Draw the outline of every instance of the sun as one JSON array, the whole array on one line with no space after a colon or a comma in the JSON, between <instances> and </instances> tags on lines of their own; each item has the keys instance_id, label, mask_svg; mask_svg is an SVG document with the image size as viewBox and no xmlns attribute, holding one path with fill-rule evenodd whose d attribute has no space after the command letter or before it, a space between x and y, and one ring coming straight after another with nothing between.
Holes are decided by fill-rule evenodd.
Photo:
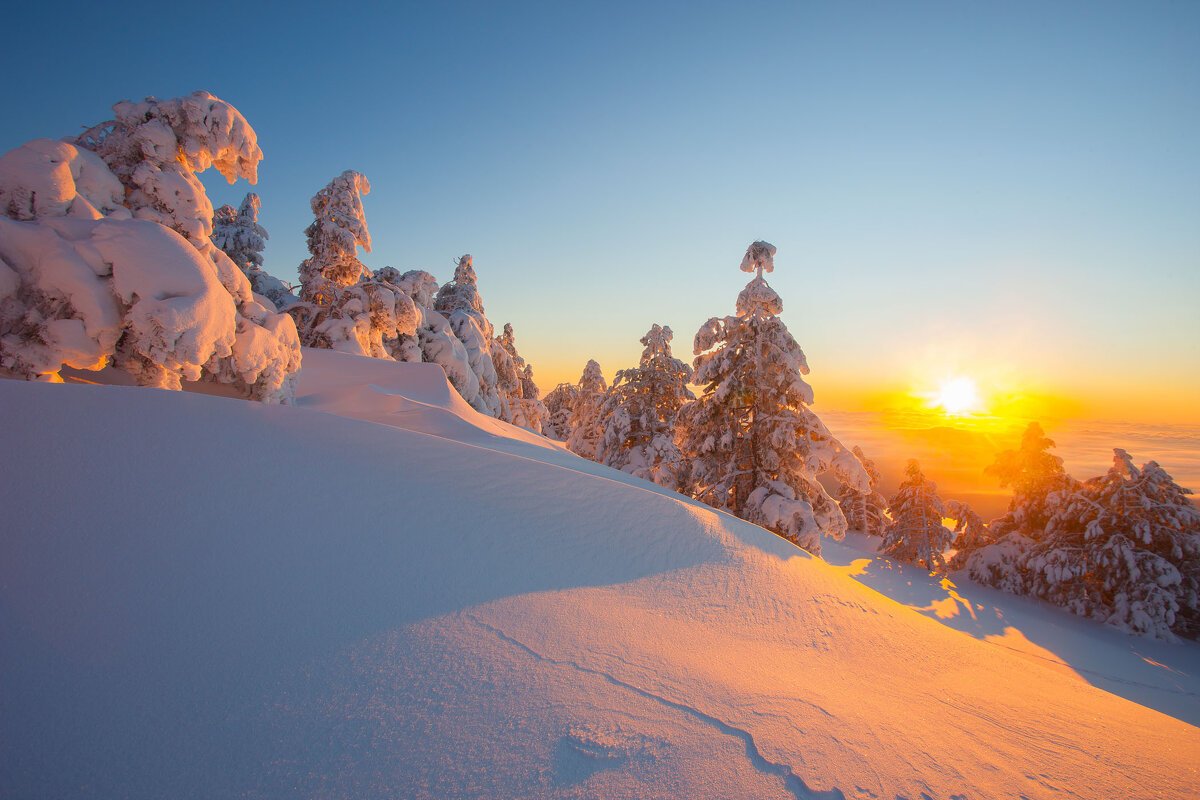
<instances>
[{"instance_id":1,"label":"sun","mask_svg":"<svg viewBox=\"0 0 1200 800\"><path fill-rule=\"evenodd\" d=\"M933 398L933 404L941 409L947 414L953 416L968 415L980 410L982 405L978 389L974 381L968 377L954 377L943 380Z\"/></svg>"}]
</instances>

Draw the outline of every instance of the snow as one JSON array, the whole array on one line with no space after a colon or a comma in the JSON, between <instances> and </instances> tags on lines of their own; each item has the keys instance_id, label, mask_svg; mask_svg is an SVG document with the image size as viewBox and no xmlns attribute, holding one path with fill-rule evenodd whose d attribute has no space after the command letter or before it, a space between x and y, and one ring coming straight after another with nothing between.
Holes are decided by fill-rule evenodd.
<instances>
[{"instance_id":1,"label":"snow","mask_svg":"<svg viewBox=\"0 0 1200 800\"><path fill-rule=\"evenodd\" d=\"M306 349L294 406L272 406L212 396L121 387L0 381L0 499L5 529L0 551L0 797L614 797L1187 797L1198 783L1197 647L1134 640L1051 609L1054 626L1068 634L1063 649L1016 608L1030 602L998 594L1008 624L979 637L870 589L853 567L816 560L773 534L620 472L577 458L555 443L472 410L449 386L440 368ZM1115 649L1134 641L1157 664L1122 661L1111 682L1094 678ZM1177 683L1175 709L1128 682L1152 672ZM1035 658L1023 635L1058 659ZM827 543L826 554L851 553L847 544ZM910 588L928 578L910 570Z\"/></svg>"}]
</instances>

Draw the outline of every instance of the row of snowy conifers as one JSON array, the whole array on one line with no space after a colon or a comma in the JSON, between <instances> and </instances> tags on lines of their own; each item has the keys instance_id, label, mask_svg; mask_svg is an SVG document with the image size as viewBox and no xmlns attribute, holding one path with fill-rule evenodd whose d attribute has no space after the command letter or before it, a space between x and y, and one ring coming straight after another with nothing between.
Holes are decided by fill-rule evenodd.
<instances>
[{"instance_id":1,"label":"row of snowy conifers","mask_svg":"<svg viewBox=\"0 0 1200 800\"><path fill-rule=\"evenodd\" d=\"M844 485L839 496L852 527L883 537L880 552L940 572L965 569L972 580L1016 594L1034 597L1132 633L1163 638L1200 638L1200 511L1186 496L1192 492L1179 486L1159 464L1151 460L1139 468L1125 449L1115 449L1112 467L1105 474L1081 482L1066 474L1061 459L1048 451L1055 445L1036 422L1029 425L1018 449L1003 451L985 472L1013 491L1007 513L987 524L963 502L941 500L935 484L924 477L916 461L909 462L906 478L888 504L874 492L865 496ZM956 521L954 532L942 525L944 518Z\"/></svg>"},{"instance_id":2,"label":"row of snowy conifers","mask_svg":"<svg viewBox=\"0 0 1200 800\"><path fill-rule=\"evenodd\" d=\"M441 287L427 271L368 270L357 257L357 248L371 249L361 198L370 189L365 176L345 171L315 196L299 295L263 270L264 229L257 223L258 197L214 211L196 174L214 165L228 180L255 179L262 155L251 127L235 108L204 92L181 98L116 104L115 118L68 142L38 139L0 157L0 370L20 378L57 380L62 369L121 368L145 385L179 389L184 379L229 383L252 399L287 401L305 344L381 358L439 363L462 396L478 410L567 442L572 451L674 489L763 526L818 554L822 535L840 538L848 526L884 536L883 552L942 571L947 546L958 550L948 566L1001 589L1038 597L1128 630L1165 638L1200 635L1200 513L1154 461L1138 469L1120 449L1109 474L1081 483L1067 476L1039 427L1029 429L1020 449L1003 454L991 471L1015 491L1009 513L987 526L963 504L944 504L915 463L890 504L873 490L878 476L860 450L847 451L812 412L806 356L778 317L783 302L762 277L773 270L775 247L755 241L742 260L742 270L757 273L737 298L735 315L709 319L696 334L694 369L671 355L671 329L652 326L638 367L619 371L609 388L596 362L589 362L579 383L560 385L541 402L529 368L515 349L511 325L498 337L485 316L470 255L460 258L453 281ZM841 482L838 501L816 479L829 471ZM942 525L943 516L958 520L954 535ZM697 399L688 384L704 387Z\"/></svg>"},{"instance_id":3,"label":"row of snowy conifers","mask_svg":"<svg viewBox=\"0 0 1200 800\"><path fill-rule=\"evenodd\" d=\"M311 256L300 265L299 298L291 293L294 289L264 271L262 253L268 233L258 224L259 197L249 193L238 209L223 205L214 212L212 241L244 271L255 291L292 316L303 346L334 349L364 356L408 362L430 362L442 365L452 385L476 410L540 433L546 416L530 367L517 352L512 326L506 323L499 337L485 314L471 255L458 258L453 281L440 287L432 274L418 269L402 273L390 266L372 272L357 258L357 247L370 251L371 241L361 199L370 189L366 177L348 170L328 183L311 201L315 221L305 230Z\"/></svg>"},{"instance_id":4,"label":"row of snowy conifers","mask_svg":"<svg viewBox=\"0 0 1200 800\"><path fill-rule=\"evenodd\" d=\"M709 319L695 336L695 370L671 355L671 329L654 325L641 342L646 346L637 367L620 371L609 388L596 361L589 361L578 384L561 384L546 396L547 434L565 441L574 452L688 495L772 530L817 554L822 534L840 539L847 527L882 537L881 553L937 572L966 569L973 580L1010 592L1035 597L1133 633L1164 638L1200 638L1200 512L1159 464L1150 461L1139 469L1124 450L1116 449L1113 466L1105 475L1080 482L1067 475L1039 425L1031 423L1018 449L1002 452L987 472L1014 492L1007 514L987 524L963 502L942 500L915 460L909 462L906 477L890 502L875 490L880 474L858 446L848 453L809 409L813 393L801 376L809 372L804 354L778 317L783 302L761 276L773 269L774 246L756 241L743 259L743 269L758 273L738 298L736 316ZM836 502L816 479L828 470L840 483ZM699 398L690 391L689 383L703 387ZM956 522L953 532L943 525L945 518Z\"/></svg>"},{"instance_id":5,"label":"row of snowy conifers","mask_svg":"<svg viewBox=\"0 0 1200 800\"><path fill-rule=\"evenodd\" d=\"M368 270L357 257L357 247L371 248L360 196L370 190L365 176L347 170L312 198L314 221L306 231L310 256L300 267L300 296L264 271L262 253L267 233L257 222L259 199L249 194L238 210L225 206L215 211L196 175L213 166L232 183L239 177L255 183L262 154L252 127L234 107L204 91L181 98L117 103L113 118L68 141L34 140L0 157L0 370L13 377L58 381L64 368L95 370L110 366L129 373L141 385L179 390L184 380L228 383L248 397L269 402L288 402L301 361L301 345L332 348L375 357L439 363L462 396L478 410L539 431L544 414L530 370L516 351L510 325L498 337L483 312L470 255L460 259L453 282L441 287L427 271Z\"/></svg>"}]
</instances>

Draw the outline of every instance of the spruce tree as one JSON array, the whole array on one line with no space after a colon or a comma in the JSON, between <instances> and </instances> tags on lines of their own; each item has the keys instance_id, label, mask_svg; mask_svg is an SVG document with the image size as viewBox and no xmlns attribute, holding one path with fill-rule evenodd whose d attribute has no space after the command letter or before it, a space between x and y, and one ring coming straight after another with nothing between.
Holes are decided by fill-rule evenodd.
<instances>
[{"instance_id":1,"label":"spruce tree","mask_svg":"<svg viewBox=\"0 0 1200 800\"><path fill-rule=\"evenodd\" d=\"M291 287L268 273L264 268L263 254L269 234L258 221L261 204L260 196L249 192L237 209L225 204L214 211L211 239L214 245L226 253L248 278L253 292L270 300L277 309L284 310L298 301L291 291Z\"/></svg>"},{"instance_id":2,"label":"spruce tree","mask_svg":"<svg viewBox=\"0 0 1200 800\"><path fill-rule=\"evenodd\" d=\"M889 503L889 513L892 520L885 530L879 551L898 560L921 565L931 572L945 572L945 563L943 553L953 538L953 534L941 523L947 509L937 493L936 484L926 479L916 460L909 460L906 470L906 477Z\"/></svg>"},{"instance_id":3,"label":"spruce tree","mask_svg":"<svg viewBox=\"0 0 1200 800\"><path fill-rule=\"evenodd\" d=\"M814 401L812 389L801 377L810 371L804 354L779 317L783 302L762 276L772 271L776 247L760 240L749 245L741 269L757 274L738 296L735 316L709 319L695 335L695 382L705 388L699 398L685 407L679 418L679 442L691 469L686 492L704 502L766 527L813 553L819 553L821 534L840 539L846 530L846 518L816 477L827 470L860 491L870 491L868 475L850 450L843 446L808 407Z\"/></svg>"},{"instance_id":4,"label":"spruce tree","mask_svg":"<svg viewBox=\"0 0 1200 800\"><path fill-rule=\"evenodd\" d=\"M500 395L493 351L498 346L493 342L494 328L486 316L471 255L467 253L457 260L453 281L444 284L438 292L433 308L445 317L454 333L467 351L470 366L479 384L478 394L471 404L478 410L496 418L506 418L506 412Z\"/></svg>"},{"instance_id":5,"label":"spruce tree","mask_svg":"<svg viewBox=\"0 0 1200 800\"><path fill-rule=\"evenodd\" d=\"M981 548L991 544L994 540L991 532L980 516L965 502L954 500L946 501L946 517L955 520L954 539L951 546L956 551L949 565L951 571L963 568L972 554Z\"/></svg>"},{"instance_id":6,"label":"spruce tree","mask_svg":"<svg viewBox=\"0 0 1200 800\"><path fill-rule=\"evenodd\" d=\"M1154 460L1138 469L1125 449L1115 449L1113 465L1104 476L1096 477L1061 495L1042 540L1033 545L1024 561L1028 593L1072 611L1134 633L1166 639L1200 636L1200 511L1186 498L1190 491L1179 486Z\"/></svg>"},{"instance_id":7,"label":"spruce tree","mask_svg":"<svg viewBox=\"0 0 1200 800\"><path fill-rule=\"evenodd\" d=\"M301 302L288 307L305 346L334 349L365 356L392 360L395 343L401 336L414 334L421 316L408 295L389 282L375 277L357 257L357 248L370 252L371 241L361 197L371 190L365 175L348 170L332 180L313 197L311 203L314 220L305 231L310 255L300 266Z\"/></svg>"},{"instance_id":8,"label":"spruce tree","mask_svg":"<svg viewBox=\"0 0 1200 800\"><path fill-rule=\"evenodd\" d=\"M692 377L692 368L672 355L670 343L673 337L672 329L654 324L641 341L644 347L638 367L619 371L600 411L604 433L600 444L599 461L636 476L673 489L678 487L684 460L675 442L675 428L680 409L695 397L688 387Z\"/></svg>"},{"instance_id":9,"label":"spruce tree","mask_svg":"<svg viewBox=\"0 0 1200 800\"><path fill-rule=\"evenodd\" d=\"M1052 512L1048 505L1056 493L1074 488L1078 483L1063 470L1061 458L1047 452L1056 445L1045 434L1038 422L1031 422L1027 428L1017 449L1004 451L998 454L994 463L985 469L985 474L998 478L1001 488L1012 487L1013 494L1007 514L991 523L992 534L997 538L1012 532L1035 538L1040 537Z\"/></svg>"},{"instance_id":10,"label":"spruce tree","mask_svg":"<svg viewBox=\"0 0 1200 800\"><path fill-rule=\"evenodd\" d=\"M846 518L848 528L872 535L881 535L888 522L886 514L887 500L875 489L880 479L880 474L874 462L866 456L857 444L852 451L863 467L868 477L870 490L866 492L859 491L853 484L843 482L839 484L838 504Z\"/></svg>"},{"instance_id":11,"label":"spruce tree","mask_svg":"<svg viewBox=\"0 0 1200 800\"><path fill-rule=\"evenodd\" d=\"M603 438L603 431L600 425L600 414L607 390L607 385L599 364L594 360L588 360L577 386L578 391L571 405L571 411L568 420L569 435L566 441L567 447L573 452L587 459L598 460L599 448Z\"/></svg>"},{"instance_id":12,"label":"spruce tree","mask_svg":"<svg viewBox=\"0 0 1200 800\"><path fill-rule=\"evenodd\" d=\"M548 415L543 428L543 433L549 438L560 441L565 442L569 439L571 430L570 423L571 411L579 394L579 388L577 384L563 382L559 384L552 390L545 395L544 402Z\"/></svg>"}]
</instances>

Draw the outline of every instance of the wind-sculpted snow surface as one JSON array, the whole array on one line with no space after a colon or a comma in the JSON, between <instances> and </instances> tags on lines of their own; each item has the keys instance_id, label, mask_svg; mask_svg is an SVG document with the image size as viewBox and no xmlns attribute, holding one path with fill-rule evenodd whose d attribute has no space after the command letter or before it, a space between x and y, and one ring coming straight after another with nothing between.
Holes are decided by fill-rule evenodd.
<instances>
[{"instance_id":1,"label":"wind-sculpted snow surface","mask_svg":"<svg viewBox=\"0 0 1200 800\"><path fill-rule=\"evenodd\" d=\"M886 598L771 533L627 475L578 458L559 446L467 408L434 365L397 363L328 351L306 358L294 408L124 388L0 381L3 535L0 550L0 797L490 798L1187 797L1194 791L1200 730L1094 687L1061 664L1045 664L970 637Z\"/></svg>"}]
</instances>

